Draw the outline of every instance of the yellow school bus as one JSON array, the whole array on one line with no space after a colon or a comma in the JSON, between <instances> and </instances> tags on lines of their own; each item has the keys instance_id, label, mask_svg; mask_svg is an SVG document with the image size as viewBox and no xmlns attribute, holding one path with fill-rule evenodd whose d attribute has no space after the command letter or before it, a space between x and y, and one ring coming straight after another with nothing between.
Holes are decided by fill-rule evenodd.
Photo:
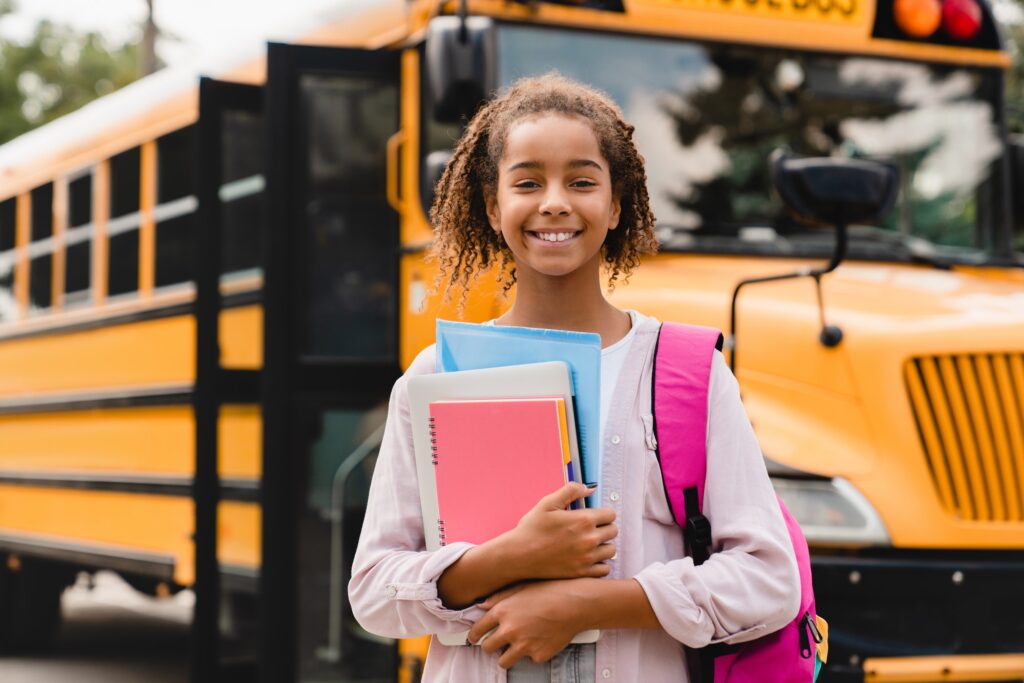
<instances>
[{"instance_id":1,"label":"yellow school bus","mask_svg":"<svg viewBox=\"0 0 1024 683\"><path fill-rule=\"evenodd\" d=\"M1020 154L1005 134L1003 80L1009 60L989 5L973 0L631 0L507 1L370 0L346 3L257 54L240 54L202 69L161 72L0 148L0 648L16 650L44 644L58 626L60 593L79 571L116 570L141 590L160 595L190 587L197 592L190 656L192 681L414 681L422 669L426 639L397 643L362 631L346 606L345 589L391 384L421 348L432 342L435 317L457 317L431 290L429 206L434 183L479 98L519 77L554 70L604 89L624 108L646 162L661 247L613 297L614 303L665 319L712 325L730 331L737 375L773 479L810 539L819 609L832 623L829 682L1010 680L1024 678L1024 632L1020 619L1024 555L1024 272L1012 209L1011 161ZM809 156L884 157L901 168L900 200L882 227L850 226L846 259L819 283L806 278L749 286L733 301L738 282L818 266L832 254L834 236L791 220L771 190L767 161L777 147ZM509 305L486 276L470 293L466 319L488 320Z\"/></svg>"}]
</instances>

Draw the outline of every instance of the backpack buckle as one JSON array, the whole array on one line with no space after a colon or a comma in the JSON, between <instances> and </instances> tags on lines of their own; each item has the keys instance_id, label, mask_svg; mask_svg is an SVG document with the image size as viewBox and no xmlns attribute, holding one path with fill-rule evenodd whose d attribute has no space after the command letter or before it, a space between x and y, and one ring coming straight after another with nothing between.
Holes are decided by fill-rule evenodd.
<instances>
[{"instance_id":1,"label":"backpack buckle","mask_svg":"<svg viewBox=\"0 0 1024 683\"><path fill-rule=\"evenodd\" d=\"M711 524L707 517L700 515L687 517L685 528L685 534L691 548L695 546L705 548L712 543Z\"/></svg>"}]
</instances>

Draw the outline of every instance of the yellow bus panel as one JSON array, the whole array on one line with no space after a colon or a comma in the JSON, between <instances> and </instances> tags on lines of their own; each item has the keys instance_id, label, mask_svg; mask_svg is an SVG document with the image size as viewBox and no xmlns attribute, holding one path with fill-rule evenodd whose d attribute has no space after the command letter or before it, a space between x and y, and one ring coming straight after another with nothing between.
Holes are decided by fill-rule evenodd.
<instances>
[{"instance_id":1,"label":"yellow bus panel","mask_svg":"<svg viewBox=\"0 0 1024 683\"><path fill-rule=\"evenodd\" d=\"M192 382L195 369L195 321L190 315L174 317L73 332L5 341L0 344L0 397L24 396L44 392L106 389L124 387Z\"/></svg>"},{"instance_id":2,"label":"yellow bus panel","mask_svg":"<svg viewBox=\"0 0 1024 683\"><path fill-rule=\"evenodd\" d=\"M259 305L223 309L219 316L220 358L221 366L225 368L238 369L258 369L262 367L263 361L263 308Z\"/></svg>"},{"instance_id":3,"label":"yellow bus panel","mask_svg":"<svg viewBox=\"0 0 1024 683\"><path fill-rule=\"evenodd\" d=\"M191 538L194 527L194 507L191 498L175 496L0 485L0 533L11 532L44 543L49 539L55 544L68 543L87 548L94 543L99 551L133 551L175 558L174 581L182 585L191 585L194 580L194 547ZM219 545L218 558L222 563L253 569L258 568L260 561L260 513L258 504L229 501L219 504Z\"/></svg>"},{"instance_id":4,"label":"yellow bus panel","mask_svg":"<svg viewBox=\"0 0 1024 683\"><path fill-rule=\"evenodd\" d=\"M115 472L119 474L165 474L190 476L194 471L194 417L190 406L115 408L47 413L0 415L0 471L43 472ZM219 471L221 477L258 479L261 475L261 420L258 406L223 406L219 427Z\"/></svg>"}]
</instances>

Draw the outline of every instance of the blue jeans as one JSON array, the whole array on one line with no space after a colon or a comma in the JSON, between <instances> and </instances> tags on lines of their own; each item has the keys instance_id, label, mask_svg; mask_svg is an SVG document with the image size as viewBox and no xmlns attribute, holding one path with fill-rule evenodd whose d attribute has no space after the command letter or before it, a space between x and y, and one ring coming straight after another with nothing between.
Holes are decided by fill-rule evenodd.
<instances>
[{"instance_id":1,"label":"blue jeans","mask_svg":"<svg viewBox=\"0 0 1024 683\"><path fill-rule=\"evenodd\" d=\"M550 660L542 664L536 664L528 658L522 659L508 671L507 683L593 683L596 679L596 645L592 643L579 645L570 645Z\"/></svg>"}]
</instances>

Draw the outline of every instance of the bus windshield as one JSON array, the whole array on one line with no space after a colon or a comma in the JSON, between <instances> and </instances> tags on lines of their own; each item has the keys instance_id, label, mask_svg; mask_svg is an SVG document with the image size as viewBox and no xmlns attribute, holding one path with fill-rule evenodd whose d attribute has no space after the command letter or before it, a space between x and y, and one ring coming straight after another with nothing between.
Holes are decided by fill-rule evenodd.
<instances>
[{"instance_id":1,"label":"bus windshield","mask_svg":"<svg viewBox=\"0 0 1024 683\"><path fill-rule=\"evenodd\" d=\"M983 262L990 249L1001 214L997 184L1003 145L996 116L999 72L971 68L859 56L845 56L506 25L499 32L499 75L503 86L521 77L555 70L603 89L615 99L636 128L635 139L646 160L649 190L663 249L821 257L832 251L832 233L811 230L791 219L772 192L767 160L773 149L783 147L803 156L884 157L900 165L902 185L898 204L882 227L851 226L850 258Z\"/></svg>"}]
</instances>

